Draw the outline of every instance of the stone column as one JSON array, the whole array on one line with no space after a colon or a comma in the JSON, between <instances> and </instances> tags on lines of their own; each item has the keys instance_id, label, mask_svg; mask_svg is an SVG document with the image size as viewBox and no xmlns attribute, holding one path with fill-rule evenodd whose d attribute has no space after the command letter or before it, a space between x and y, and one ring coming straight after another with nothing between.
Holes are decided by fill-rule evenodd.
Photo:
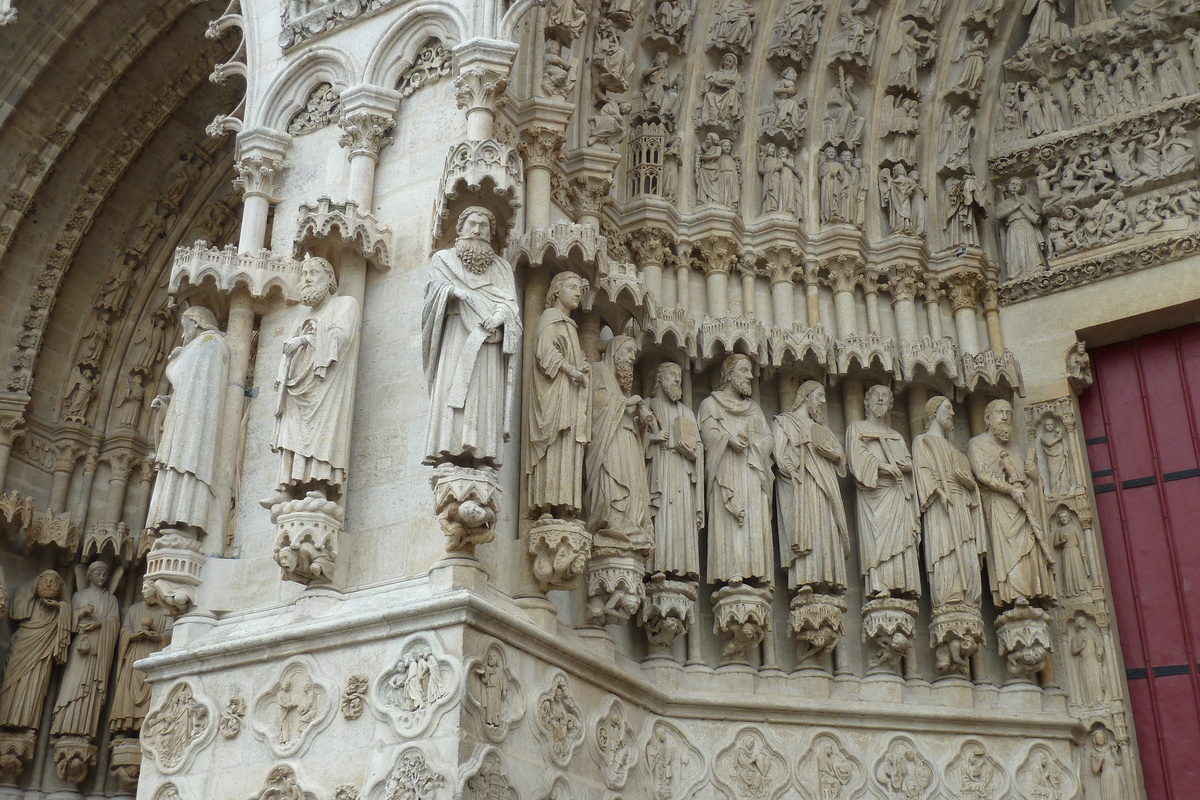
<instances>
[{"instance_id":1,"label":"stone column","mask_svg":"<svg viewBox=\"0 0 1200 800\"><path fill-rule=\"evenodd\" d=\"M245 382L249 368L256 317L249 290L241 283L231 290L225 340L231 351L224 404L224 415L221 421L220 440L216 445L217 466L215 490L222 507L228 508L233 501L237 490L236 484L238 446L242 433L241 421L246 392ZM212 544L220 551L222 541Z\"/></svg>"},{"instance_id":2,"label":"stone column","mask_svg":"<svg viewBox=\"0 0 1200 800\"><path fill-rule=\"evenodd\" d=\"M266 246L265 237L270 204L277 177L283 166L283 156L292 138L286 134L260 127L243 131L237 135L235 166L238 176L234 182L243 189L243 214L238 247L240 253L254 253Z\"/></svg>"},{"instance_id":3,"label":"stone column","mask_svg":"<svg viewBox=\"0 0 1200 800\"><path fill-rule=\"evenodd\" d=\"M946 284L951 298L958 344L961 352L973 355L979 351L979 345L977 329L977 304L979 289L984 279L976 273L960 272L946 277Z\"/></svg>"},{"instance_id":4,"label":"stone column","mask_svg":"<svg viewBox=\"0 0 1200 800\"><path fill-rule=\"evenodd\" d=\"M859 263L855 260L839 258L828 262L824 265L827 275L827 280L833 291L835 311L836 338L844 340L858 335L854 291L857 284Z\"/></svg>"},{"instance_id":5,"label":"stone column","mask_svg":"<svg viewBox=\"0 0 1200 800\"><path fill-rule=\"evenodd\" d=\"M569 190L570 197L574 200L578 213L578 222L583 225L591 226L599 232L601 225L601 216L604 206L608 203L612 180L589 175L575 179Z\"/></svg>"},{"instance_id":6,"label":"stone column","mask_svg":"<svg viewBox=\"0 0 1200 800\"><path fill-rule=\"evenodd\" d=\"M373 207L375 176L380 150L394 141L390 134L395 125L394 115L398 109L401 96L397 91L376 86L360 85L344 91L341 96L342 110L339 125L343 131L338 144L349 149L350 170L347 199L357 204L361 211L371 214Z\"/></svg>"},{"instance_id":7,"label":"stone column","mask_svg":"<svg viewBox=\"0 0 1200 800\"><path fill-rule=\"evenodd\" d=\"M117 523L122 521L124 504L130 475L134 466L138 463L137 455L128 451L118 451L106 457L111 469L106 499L104 516L102 521L108 523Z\"/></svg>"},{"instance_id":8,"label":"stone column","mask_svg":"<svg viewBox=\"0 0 1200 800\"><path fill-rule=\"evenodd\" d=\"M982 299L990 349L997 355L1001 355L1005 351L999 317L997 284L993 281L989 281L984 287L982 293Z\"/></svg>"},{"instance_id":9,"label":"stone column","mask_svg":"<svg viewBox=\"0 0 1200 800\"><path fill-rule=\"evenodd\" d=\"M51 514L56 515L60 514L67 510L67 499L71 478L76 462L87 453L83 448L72 442L68 442L54 446L55 460L52 472L51 494L49 506Z\"/></svg>"},{"instance_id":10,"label":"stone column","mask_svg":"<svg viewBox=\"0 0 1200 800\"><path fill-rule=\"evenodd\" d=\"M647 288L659 305L665 305L663 271L673 240L666 231L656 228L645 228L634 231L631 243L632 249Z\"/></svg>"},{"instance_id":11,"label":"stone column","mask_svg":"<svg viewBox=\"0 0 1200 800\"><path fill-rule=\"evenodd\" d=\"M706 265L705 275L707 292L707 305L708 315L714 318L725 317L728 313L728 267L724 264L710 264Z\"/></svg>"},{"instance_id":12,"label":"stone column","mask_svg":"<svg viewBox=\"0 0 1200 800\"><path fill-rule=\"evenodd\" d=\"M819 295L818 264L815 260L809 260L804 267L805 301L808 327L813 327L821 322Z\"/></svg>"},{"instance_id":13,"label":"stone column","mask_svg":"<svg viewBox=\"0 0 1200 800\"><path fill-rule=\"evenodd\" d=\"M755 291L755 287L757 270L753 262L748 259L743 259L738 261L738 270L740 274L741 284L743 316L756 317L757 313Z\"/></svg>"},{"instance_id":14,"label":"stone column","mask_svg":"<svg viewBox=\"0 0 1200 800\"><path fill-rule=\"evenodd\" d=\"M8 464L12 447L16 440L26 432L23 430L24 422L23 410L0 410L0 492L4 491Z\"/></svg>"},{"instance_id":15,"label":"stone column","mask_svg":"<svg viewBox=\"0 0 1200 800\"><path fill-rule=\"evenodd\" d=\"M561 130L544 126L534 126L524 130L519 148L524 161L526 182L525 193L526 229L549 227L552 205L552 168L562 157L561 147L565 138Z\"/></svg>"},{"instance_id":16,"label":"stone column","mask_svg":"<svg viewBox=\"0 0 1200 800\"><path fill-rule=\"evenodd\" d=\"M686 259L682 258L677 263L675 268L676 288L676 301L675 305L686 313L691 309L691 284L690 280L691 270L690 266Z\"/></svg>"},{"instance_id":17,"label":"stone column","mask_svg":"<svg viewBox=\"0 0 1200 800\"><path fill-rule=\"evenodd\" d=\"M889 277L888 287L892 297L892 303L901 344L914 344L919 340L919 334L914 300L917 292L919 282L915 272L896 268Z\"/></svg>"},{"instance_id":18,"label":"stone column","mask_svg":"<svg viewBox=\"0 0 1200 800\"><path fill-rule=\"evenodd\" d=\"M878 335L882 334L879 312L879 287L878 283L879 274L869 269L864 277L863 285L866 310L868 334Z\"/></svg>"},{"instance_id":19,"label":"stone column","mask_svg":"<svg viewBox=\"0 0 1200 800\"><path fill-rule=\"evenodd\" d=\"M496 110L504 103L510 70L518 47L516 43L478 37L461 43L454 48L455 64L458 72L455 82L458 106L466 111L467 139L472 140L494 139Z\"/></svg>"},{"instance_id":20,"label":"stone column","mask_svg":"<svg viewBox=\"0 0 1200 800\"><path fill-rule=\"evenodd\" d=\"M942 321L940 307L941 296L939 290L940 283L935 279L930 279L925 282L924 299L927 319L931 340L937 341L943 338Z\"/></svg>"}]
</instances>

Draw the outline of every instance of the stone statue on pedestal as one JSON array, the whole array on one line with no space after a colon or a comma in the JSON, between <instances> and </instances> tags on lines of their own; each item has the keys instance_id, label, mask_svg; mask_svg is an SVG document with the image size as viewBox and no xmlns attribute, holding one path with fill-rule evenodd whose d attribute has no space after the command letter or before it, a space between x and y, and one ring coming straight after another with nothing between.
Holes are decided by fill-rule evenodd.
<instances>
[{"instance_id":1,"label":"stone statue on pedestal","mask_svg":"<svg viewBox=\"0 0 1200 800\"><path fill-rule=\"evenodd\" d=\"M846 475L846 458L842 447L830 429L825 426L825 388L817 381L806 381L799 388L791 411L776 417L772 428L775 460L781 480L777 483L781 560L789 566L789 583L794 587L808 585L839 593L846 589L846 563L850 542L845 512L837 477Z\"/></svg>"},{"instance_id":2,"label":"stone statue on pedestal","mask_svg":"<svg viewBox=\"0 0 1200 800\"><path fill-rule=\"evenodd\" d=\"M866 597L920 596L921 588L917 551L920 529L913 476L913 462L903 438L885 422L893 401L892 393L885 385L871 386L866 395L866 419L850 423L847 428L846 440L849 465L858 486L857 522Z\"/></svg>"},{"instance_id":3,"label":"stone statue on pedestal","mask_svg":"<svg viewBox=\"0 0 1200 800\"><path fill-rule=\"evenodd\" d=\"M142 600L129 607L122 622L118 647L118 663L109 726L113 733L137 733L149 709L151 687L146 683L144 673L134 667L134 663L165 647L170 641L174 619L163 606Z\"/></svg>"},{"instance_id":4,"label":"stone statue on pedestal","mask_svg":"<svg viewBox=\"0 0 1200 800\"><path fill-rule=\"evenodd\" d=\"M771 456L773 439L759 404L751 397L753 372L750 359L743 354L727 356L722 365L719 388L701 403L698 418L705 451L708 505L709 541L708 580L713 583L724 582L736 586L748 581L759 581L769 586L773 581L771 494L773 479Z\"/></svg>"},{"instance_id":5,"label":"stone statue on pedestal","mask_svg":"<svg viewBox=\"0 0 1200 800\"><path fill-rule=\"evenodd\" d=\"M652 416L651 431L648 437L648 464L655 543L651 571L696 580L699 576L698 533L704 522L704 452L695 415L682 401L681 366L672 362L665 362L657 368L655 395L647 402Z\"/></svg>"},{"instance_id":6,"label":"stone statue on pedestal","mask_svg":"<svg viewBox=\"0 0 1200 800\"><path fill-rule=\"evenodd\" d=\"M1044 503L1032 452L1022 465L1013 438L1012 407L1006 400L994 400L986 407L985 418L988 430L970 440L968 451L975 476L980 486L989 534L989 571L994 599L998 606L1008 606L1019 600L1053 600L1055 592L1052 568L1054 561L1052 551L1045 537Z\"/></svg>"},{"instance_id":7,"label":"stone statue on pedestal","mask_svg":"<svg viewBox=\"0 0 1200 800\"><path fill-rule=\"evenodd\" d=\"M272 450L282 455L275 496L261 502L267 508L316 492L321 498L338 501L345 482L350 446L349 423L353 414L353 401L360 334L360 308L356 298L337 295L337 282L331 262L319 257L309 257L302 265L301 301L310 308L283 343L283 355L274 386L278 390Z\"/></svg>"},{"instance_id":8,"label":"stone statue on pedestal","mask_svg":"<svg viewBox=\"0 0 1200 800\"><path fill-rule=\"evenodd\" d=\"M477 206L468 208L459 217L455 247L436 252L430 264L431 276L426 292L422 326L424 366L431 399L425 464L450 462L464 466L500 466L502 444L508 441L512 430L517 355L522 331L512 266L493 251L491 240L496 221L489 210Z\"/></svg>"},{"instance_id":9,"label":"stone statue on pedestal","mask_svg":"<svg viewBox=\"0 0 1200 800\"><path fill-rule=\"evenodd\" d=\"M104 562L95 561L86 569L86 585L76 591L71 600L73 612L72 627L75 632L53 713L51 729L51 736L66 735L94 738L108 687L108 678L119 633L120 619L117 600L107 586L109 568Z\"/></svg>"},{"instance_id":10,"label":"stone statue on pedestal","mask_svg":"<svg viewBox=\"0 0 1200 800\"><path fill-rule=\"evenodd\" d=\"M66 661L72 630L72 605L63 599L64 583L60 575L51 569L39 574L34 584L18 593L10 611L10 618L20 623L13 637L0 691L0 726L35 730L40 725L43 706L52 668Z\"/></svg>"}]
</instances>

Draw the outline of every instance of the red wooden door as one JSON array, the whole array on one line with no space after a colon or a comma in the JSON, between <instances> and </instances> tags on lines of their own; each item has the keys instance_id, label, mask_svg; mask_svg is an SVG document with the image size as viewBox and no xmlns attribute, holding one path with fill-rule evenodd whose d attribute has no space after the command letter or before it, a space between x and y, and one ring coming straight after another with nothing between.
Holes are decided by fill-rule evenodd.
<instances>
[{"instance_id":1,"label":"red wooden door","mask_svg":"<svg viewBox=\"0 0 1200 800\"><path fill-rule=\"evenodd\" d=\"M1081 411L1116 617L1131 696L1133 722L1137 735L1149 800L1186 800L1200 795L1200 561L1200 324L1096 349L1091 353L1095 384L1081 396Z\"/></svg>"}]
</instances>

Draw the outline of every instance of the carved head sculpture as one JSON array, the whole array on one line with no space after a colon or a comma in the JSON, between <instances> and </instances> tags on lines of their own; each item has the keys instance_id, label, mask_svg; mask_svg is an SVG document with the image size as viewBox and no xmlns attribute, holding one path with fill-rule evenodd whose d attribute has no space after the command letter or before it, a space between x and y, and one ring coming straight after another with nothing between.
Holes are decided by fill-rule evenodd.
<instances>
[{"instance_id":1,"label":"carved head sculpture","mask_svg":"<svg viewBox=\"0 0 1200 800\"><path fill-rule=\"evenodd\" d=\"M732 151L732 144L731 140L727 139L721 139L720 142L721 153L726 154L730 154Z\"/></svg>"},{"instance_id":2,"label":"carved head sculpture","mask_svg":"<svg viewBox=\"0 0 1200 800\"><path fill-rule=\"evenodd\" d=\"M741 354L731 354L725 358L722 364L720 385L722 389L731 388L738 394L744 397L752 395L752 382L753 373L751 360L748 356Z\"/></svg>"},{"instance_id":3,"label":"carved head sculpture","mask_svg":"<svg viewBox=\"0 0 1200 800\"><path fill-rule=\"evenodd\" d=\"M724 71L736 71L738 64L738 58L732 53L726 53L721 60L721 69Z\"/></svg>"},{"instance_id":4,"label":"carved head sculpture","mask_svg":"<svg viewBox=\"0 0 1200 800\"><path fill-rule=\"evenodd\" d=\"M1049 90L1049 83L1048 79L1044 76L1039 77L1036 83L1037 87L1044 92Z\"/></svg>"},{"instance_id":5,"label":"carved head sculpture","mask_svg":"<svg viewBox=\"0 0 1200 800\"><path fill-rule=\"evenodd\" d=\"M954 415L953 406L949 399L943 396L936 396L928 400L924 406L924 416L927 426L932 425L935 421L946 432L953 430L954 425L953 421Z\"/></svg>"},{"instance_id":6,"label":"carved head sculpture","mask_svg":"<svg viewBox=\"0 0 1200 800\"><path fill-rule=\"evenodd\" d=\"M1055 513L1055 519L1059 527L1065 527L1071 523L1072 512L1064 507L1060 507Z\"/></svg>"},{"instance_id":7,"label":"carved head sculpture","mask_svg":"<svg viewBox=\"0 0 1200 800\"><path fill-rule=\"evenodd\" d=\"M1012 437L1012 424L1013 412L1011 404L1001 398L990 402L985 408L985 421L988 429L996 439L1003 443L1009 442Z\"/></svg>"},{"instance_id":8,"label":"carved head sculpture","mask_svg":"<svg viewBox=\"0 0 1200 800\"><path fill-rule=\"evenodd\" d=\"M86 573L88 581L91 585L101 589L104 586L109 574L109 568L107 564L102 561L93 561L89 566Z\"/></svg>"},{"instance_id":9,"label":"carved head sculpture","mask_svg":"<svg viewBox=\"0 0 1200 800\"><path fill-rule=\"evenodd\" d=\"M793 412L802 406L806 406L811 418L819 422L823 422L825 414L825 390L823 385L817 381L810 380L802 383L798 390L792 408Z\"/></svg>"},{"instance_id":10,"label":"carved head sculpture","mask_svg":"<svg viewBox=\"0 0 1200 800\"><path fill-rule=\"evenodd\" d=\"M1014 177L1009 179L1006 185L1006 193L1012 197L1016 197L1020 195L1024 192L1024 181L1020 178Z\"/></svg>"},{"instance_id":11,"label":"carved head sculpture","mask_svg":"<svg viewBox=\"0 0 1200 800\"><path fill-rule=\"evenodd\" d=\"M495 216L488 210L480 206L472 206L464 210L460 216L456 228L457 238L453 248L467 270L474 274L481 274L487 270L495 260L495 252L491 243L491 237L495 227Z\"/></svg>"},{"instance_id":12,"label":"carved head sculpture","mask_svg":"<svg viewBox=\"0 0 1200 800\"><path fill-rule=\"evenodd\" d=\"M824 152L824 156L826 160L831 162L836 161L837 157L837 150L833 147L827 147Z\"/></svg>"},{"instance_id":13,"label":"carved head sculpture","mask_svg":"<svg viewBox=\"0 0 1200 800\"><path fill-rule=\"evenodd\" d=\"M214 312L203 306L191 306L181 314L182 326L182 338L185 343L189 342L202 331L219 330Z\"/></svg>"},{"instance_id":14,"label":"carved head sculpture","mask_svg":"<svg viewBox=\"0 0 1200 800\"><path fill-rule=\"evenodd\" d=\"M790 66L783 69L782 78L784 80L793 82L797 80L798 75L796 69Z\"/></svg>"},{"instance_id":15,"label":"carved head sculpture","mask_svg":"<svg viewBox=\"0 0 1200 800\"><path fill-rule=\"evenodd\" d=\"M659 365L656 370L655 379L658 390L673 402L681 401L682 394L682 368L676 363L668 361Z\"/></svg>"},{"instance_id":16,"label":"carved head sculpture","mask_svg":"<svg viewBox=\"0 0 1200 800\"><path fill-rule=\"evenodd\" d=\"M868 417L886 422L886 418L894 403L892 391L884 384L877 384L868 389L865 399L865 406Z\"/></svg>"},{"instance_id":17,"label":"carved head sculpture","mask_svg":"<svg viewBox=\"0 0 1200 800\"><path fill-rule=\"evenodd\" d=\"M604 348L604 358L611 366L623 392L629 394L632 390L634 373L633 368L637 352L636 342L630 336L620 335L610 340Z\"/></svg>"},{"instance_id":18,"label":"carved head sculpture","mask_svg":"<svg viewBox=\"0 0 1200 800\"><path fill-rule=\"evenodd\" d=\"M1075 613L1074 621L1077 629L1082 631L1087 629L1088 625L1088 616L1084 611L1079 611Z\"/></svg>"},{"instance_id":19,"label":"carved head sculpture","mask_svg":"<svg viewBox=\"0 0 1200 800\"><path fill-rule=\"evenodd\" d=\"M852 163L853 157L853 153L849 150L843 150L840 154L839 159L843 165L848 165Z\"/></svg>"},{"instance_id":20,"label":"carved head sculpture","mask_svg":"<svg viewBox=\"0 0 1200 800\"><path fill-rule=\"evenodd\" d=\"M300 300L307 306L315 306L328 297L336 294L338 286L334 268L328 260L318 256L308 256L301 265L301 275Z\"/></svg>"},{"instance_id":21,"label":"carved head sculpture","mask_svg":"<svg viewBox=\"0 0 1200 800\"><path fill-rule=\"evenodd\" d=\"M561 305L562 309L568 312L579 307L582 300L582 295L587 285L587 281L574 272L565 271L555 275L550 284L546 297L546 306Z\"/></svg>"},{"instance_id":22,"label":"carved head sculpture","mask_svg":"<svg viewBox=\"0 0 1200 800\"><path fill-rule=\"evenodd\" d=\"M35 594L38 598L54 600L61 599L64 589L64 583L62 578L55 570L46 570L39 575L35 582L34 590Z\"/></svg>"},{"instance_id":23,"label":"carved head sculpture","mask_svg":"<svg viewBox=\"0 0 1200 800\"><path fill-rule=\"evenodd\" d=\"M491 234L495 227L495 216L491 211L481 206L469 206L460 215L456 227L456 232L459 238L470 238L490 241Z\"/></svg>"}]
</instances>

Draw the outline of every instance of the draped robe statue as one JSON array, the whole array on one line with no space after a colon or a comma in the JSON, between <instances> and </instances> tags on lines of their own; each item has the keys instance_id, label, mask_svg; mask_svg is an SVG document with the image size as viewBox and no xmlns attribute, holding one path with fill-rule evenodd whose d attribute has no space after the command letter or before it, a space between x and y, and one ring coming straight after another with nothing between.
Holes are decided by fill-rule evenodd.
<instances>
[{"instance_id":1,"label":"draped robe statue","mask_svg":"<svg viewBox=\"0 0 1200 800\"><path fill-rule=\"evenodd\" d=\"M1012 436L1012 407L1006 400L994 400L986 407L985 414L988 430L970 440L968 451L974 474L980 486L989 536L989 573L996 606L1007 606L1018 600L1054 599L1053 556L1044 534L1044 504L1035 465L1030 457L1022 467Z\"/></svg>"},{"instance_id":2,"label":"draped robe statue","mask_svg":"<svg viewBox=\"0 0 1200 800\"><path fill-rule=\"evenodd\" d=\"M467 466L500 466L502 444L510 439L521 322L511 264L494 253L490 241L495 220L491 213L479 206L466 209L459 218L458 237L454 248L439 251L432 257L423 313L423 345L424 367L431 399L425 463L457 462Z\"/></svg>"},{"instance_id":3,"label":"draped robe statue","mask_svg":"<svg viewBox=\"0 0 1200 800\"><path fill-rule=\"evenodd\" d=\"M110 730L114 733L138 733L149 708L151 689L142 672L134 667L135 662L163 648L170 642L174 619L164 606L141 601L130 606L123 619L118 646L118 664L110 716Z\"/></svg>"},{"instance_id":4,"label":"draped robe statue","mask_svg":"<svg viewBox=\"0 0 1200 800\"><path fill-rule=\"evenodd\" d=\"M858 487L857 510L857 528L866 596L920 596L921 588L917 551L920 529L912 472L912 461L903 438L885 422L892 405L892 393L886 386L875 385L866 394L866 420L852 422L847 428L846 446L850 469Z\"/></svg>"},{"instance_id":5,"label":"draped robe statue","mask_svg":"<svg viewBox=\"0 0 1200 800\"><path fill-rule=\"evenodd\" d=\"M830 429L824 425L825 389L819 382L807 381L799 387L792 411L776 417L773 424L774 454L780 479L777 485L781 560L790 565L789 582L793 587L812 586L840 593L846 589L846 561L849 551L849 536L838 476L846 476L846 458L842 447Z\"/></svg>"},{"instance_id":6,"label":"draped robe statue","mask_svg":"<svg viewBox=\"0 0 1200 800\"><path fill-rule=\"evenodd\" d=\"M331 500L337 500L345 481L350 449L350 432L359 346L360 310L358 301L353 297L337 295L337 284L332 265L324 258L310 257L302 265L301 301L311 309L297 324L283 344L283 354L275 384L278 392L272 450L282 455L275 496L261 503L268 508L316 490Z\"/></svg>"},{"instance_id":7,"label":"draped robe statue","mask_svg":"<svg viewBox=\"0 0 1200 800\"><path fill-rule=\"evenodd\" d=\"M585 456L586 479L584 493L588 530L593 532L593 551L604 548L647 553L653 548L649 514L650 498L642 430L648 415L641 397L631 394L636 346L632 338L621 335L610 340L601 360L593 365L590 374L592 390L591 419L591 438Z\"/></svg>"},{"instance_id":8,"label":"draped robe statue","mask_svg":"<svg viewBox=\"0 0 1200 800\"><path fill-rule=\"evenodd\" d=\"M950 603L964 603L978 609L982 598L982 575L980 555L986 544L986 531L978 488L967 457L946 436L953 428L953 406L947 398L939 396L930 399L925 405L926 431L913 439L913 457L916 487L924 522L925 561L929 577L932 605L935 610Z\"/></svg>"},{"instance_id":9,"label":"draped robe statue","mask_svg":"<svg viewBox=\"0 0 1200 800\"><path fill-rule=\"evenodd\" d=\"M183 344L170 355L164 374L173 388L170 399L156 398L155 405L160 408L166 401L160 437L155 456L157 472L148 513L147 527L156 528L198 529L215 536L222 530L226 510L216 507L214 490L216 453L228 377L229 349L223 335L217 328L215 316L206 308L193 306L182 313Z\"/></svg>"},{"instance_id":10,"label":"draped robe statue","mask_svg":"<svg viewBox=\"0 0 1200 800\"><path fill-rule=\"evenodd\" d=\"M704 451L694 413L682 402L681 367L673 362L666 362L659 366L656 376L656 392L649 402L653 430L648 438L648 464L655 543L651 571L696 580L699 576L698 533L704 522Z\"/></svg>"},{"instance_id":11,"label":"draped robe statue","mask_svg":"<svg viewBox=\"0 0 1200 800\"><path fill-rule=\"evenodd\" d=\"M771 494L773 479L771 456L773 440L761 408L751 397L752 367L748 357L734 354L727 357L723 363L720 388L701 403L698 418L705 451L705 469L707 484L709 539L708 579L711 584L723 581L735 585L755 579L770 587L773 581Z\"/></svg>"},{"instance_id":12,"label":"draped robe statue","mask_svg":"<svg viewBox=\"0 0 1200 800\"><path fill-rule=\"evenodd\" d=\"M588 365L579 342L576 324L569 314L580 305L585 280L574 273L562 272L551 281L546 300L548 306L539 317L535 332L532 392L528 395L529 435L526 441L523 460L527 474L528 501L531 509L573 517L583 508L581 482L585 447L589 437L589 417Z\"/></svg>"},{"instance_id":13,"label":"draped robe statue","mask_svg":"<svg viewBox=\"0 0 1200 800\"><path fill-rule=\"evenodd\" d=\"M65 585L57 572L47 570L39 575L32 587L28 587L18 594L10 612L10 618L20 623L11 641L11 647L0 690L0 726L16 728L36 729L41 723L43 706L53 666L66 661L72 628L72 604L62 599Z\"/></svg>"},{"instance_id":14,"label":"draped robe statue","mask_svg":"<svg viewBox=\"0 0 1200 800\"><path fill-rule=\"evenodd\" d=\"M119 632L120 618L117 600L106 585L110 568L103 562L95 561L86 570L86 586L76 591L71 600L73 612L72 625L75 635L71 645L52 718L51 734L95 738L108 687L108 679Z\"/></svg>"}]
</instances>

